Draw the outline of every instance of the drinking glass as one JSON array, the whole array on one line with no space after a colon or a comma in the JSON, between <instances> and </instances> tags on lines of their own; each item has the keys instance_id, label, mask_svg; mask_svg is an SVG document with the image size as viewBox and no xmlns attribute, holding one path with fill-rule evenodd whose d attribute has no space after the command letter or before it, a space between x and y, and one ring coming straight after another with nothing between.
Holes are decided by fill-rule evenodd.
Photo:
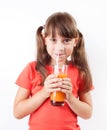
<instances>
[{"instance_id":1,"label":"drinking glass","mask_svg":"<svg viewBox=\"0 0 107 130\"><path fill-rule=\"evenodd\" d=\"M52 92L50 95L50 100L52 105L55 106L64 106L65 99L66 97L65 93L64 93L61 91L54 91L56 92ZM68 67L67 65L63 65L61 66L55 65L53 68L53 72L55 75L56 73L58 78L62 78L62 79L67 77L67 73ZM59 86L61 85L57 86L57 87L61 87Z\"/></svg>"}]
</instances>

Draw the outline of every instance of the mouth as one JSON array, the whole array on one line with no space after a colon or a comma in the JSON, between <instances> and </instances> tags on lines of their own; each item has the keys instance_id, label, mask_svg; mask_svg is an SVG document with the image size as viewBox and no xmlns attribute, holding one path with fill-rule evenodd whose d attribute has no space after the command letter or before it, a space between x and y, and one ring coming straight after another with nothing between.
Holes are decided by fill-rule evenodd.
<instances>
[{"instance_id":1,"label":"mouth","mask_svg":"<svg viewBox=\"0 0 107 130\"><path fill-rule=\"evenodd\" d=\"M55 53L55 57L57 58L61 58L66 56L66 54L64 53Z\"/></svg>"}]
</instances>

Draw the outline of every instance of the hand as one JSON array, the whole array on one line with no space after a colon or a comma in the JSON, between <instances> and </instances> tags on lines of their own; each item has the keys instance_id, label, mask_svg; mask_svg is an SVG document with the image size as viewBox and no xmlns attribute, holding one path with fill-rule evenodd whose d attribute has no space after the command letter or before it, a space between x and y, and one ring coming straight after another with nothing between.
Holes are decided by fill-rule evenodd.
<instances>
[{"instance_id":1,"label":"hand","mask_svg":"<svg viewBox=\"0 0 107 130\"><path fill-rule=\"evenodd\" d=\"M43 88L45 92L47 97L49 97L51 92L57 91L61 91L61 88L59 87L62 83L62 79L61 78L57 78L57 75L53 74L51 74L45 79L44 83L44 87Z\"/></svg>"},{"instance_id":2,"label":"hand","mask_svg":"<svg viewBox=\"0 0 107 130\"><path fill-rule=\"evenodd\" d=\"M66 100L68 100L69 102L69 100L72 95L72 84L70 78L63 78L62 81L62 85L59 87L61 87L61 91L65 93L66 95Z\"/></svg>"}]
</instances>

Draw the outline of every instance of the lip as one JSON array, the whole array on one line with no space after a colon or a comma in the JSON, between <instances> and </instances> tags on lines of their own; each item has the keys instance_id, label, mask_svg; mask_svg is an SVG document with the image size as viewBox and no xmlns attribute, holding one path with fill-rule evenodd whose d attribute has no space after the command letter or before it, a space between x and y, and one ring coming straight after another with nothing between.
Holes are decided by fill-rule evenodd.
<instances>
[{"instance_id":1,"label":"lip","mask_svg":"<svg viewBox=\"0 0 107 130\"><path fill-rule=\"evenodd\" d=\"M65 56L65 53L56 53L55 56L57 57L61 57Z\"/></svg>"}]
</instances>

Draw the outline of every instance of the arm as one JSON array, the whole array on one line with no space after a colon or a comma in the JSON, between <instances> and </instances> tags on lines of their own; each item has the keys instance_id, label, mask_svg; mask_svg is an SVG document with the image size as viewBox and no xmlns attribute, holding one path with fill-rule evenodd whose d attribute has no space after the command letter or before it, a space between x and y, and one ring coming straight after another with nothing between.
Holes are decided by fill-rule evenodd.
<instances>
[{"instance_id":1,"label":"arm","mask_svg":"<svg viewBox=\"0 0 107 130\"><path fill-rule=\"evenodd\" d=\"M49 75L46 79L44 83L44 84L43 88L34 95L31 98L30 95L30 90L20 87L19 88L16 95L14 103L14 116L19 119L20 119L28 115L40 107L45 100L50 96L50 92L57 91L60 89L55 87L58 86L59 83L57 82L61 80L60 79L55 77L57 76L55 75Z\"/></svg>"},{"instance_id":2,"label":"arm","mask_svg":"<svg viewBox=\"0 0 107 130\"><path fill-rule=\"evenodd\" d=\"M35 96L30 97L29 94L30 96L30 91L27 89L20 87L19 88L16 95L14 103L14 116L19 119L20 119L28 115L34 111L45 101L47 97L43 89L34 95Z\"/></svg>"},{"instance_id":3,"label":"arm","mask_svg":"<svg viewBox=\"0 0 107 130\"><path fill-rule=\"evenodd\" d=\"M85 92L87 93L80 93L79 95L79 99L78 99L72 95L67 102L68 102L69 105L72 110L79 116L85 119L87 119L91 117L92 113L92 103L91 96L90 92Z\"/></svg>"},{"instance_id":4,"label":"arm","mask_svg":"<svg viewBox=\"0 0 107 130\"><path fill-rule=\"evenodd\" d=\"M64 80L63 78L62 85L62 89L61 87L62 93L63 91L66 95L66 101L74 113L83 118L86 119L90 118L92 113L92 101L90 91L88 92L79 92L79 98L76 98L73 94L72 92L71 94L72 90L72 84L70 79L69 78L65 78Z\"/></svg>"}]
</instances>

